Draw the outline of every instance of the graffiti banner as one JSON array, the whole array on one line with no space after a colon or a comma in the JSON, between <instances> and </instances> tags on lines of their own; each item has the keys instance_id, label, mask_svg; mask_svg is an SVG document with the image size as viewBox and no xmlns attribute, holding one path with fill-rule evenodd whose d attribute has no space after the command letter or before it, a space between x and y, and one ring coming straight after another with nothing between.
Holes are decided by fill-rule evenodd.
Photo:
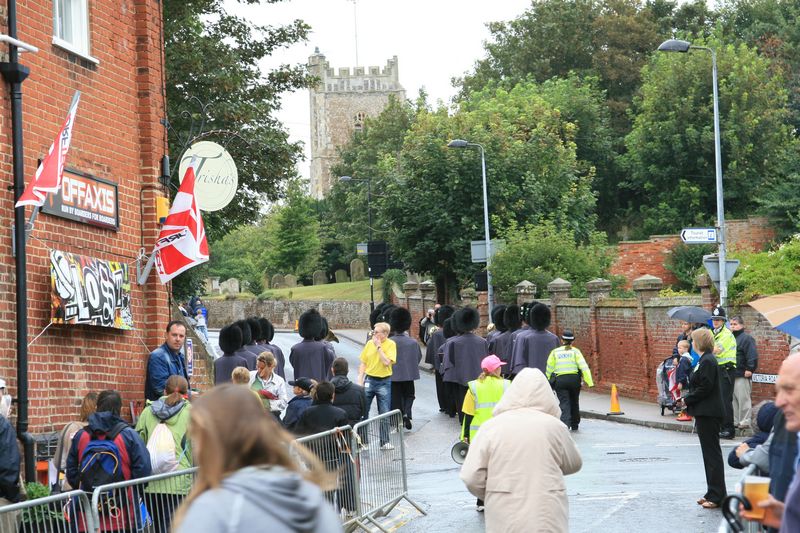
<instances>
[{"instance_id":1,"label":"graffiti banner","mask_svg":"<svg viewBox=\"0 0 800 533\"><path fill-rule=\"evenodd\" d=\"M131 311L131 288L128 267L126 263L112 262L51 249L50 255L51 269L51 321L57 324L84 324L123 329L133 329L133 319Z\"/></svg>"}]
</instances>

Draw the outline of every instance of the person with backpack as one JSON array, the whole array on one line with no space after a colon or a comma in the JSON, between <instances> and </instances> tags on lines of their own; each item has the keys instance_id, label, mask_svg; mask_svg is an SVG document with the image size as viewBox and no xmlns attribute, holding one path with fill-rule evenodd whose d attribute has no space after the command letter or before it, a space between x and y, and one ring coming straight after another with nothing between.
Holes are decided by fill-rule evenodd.
<instances>
[{"instance_id":1,"label":"person with backpack","mask_svg":"<svg viewBox=\"0 0 800 533\"><path fill-rule=\"evenodd\" d=\"M98 394L97 411L89 416L87 427L78 431L73 439L68 455L66 473L69 486L91 493L96 487L121 481L146 477L151 474L151 463L149 453L136 430L120 418L122 399L119 392L112 390L104 390ZM140 511L138 497L133 489L123 489L109 493L100 500L99 518L101 531L106 532L136 531L140 521ZM86 523L81 517L77 517L77 524Z\"/></svg>"},{"instance_id":2,"label":"person with backpack","mask_svg":"<svg viewBox=\"0 0 800 533\"><path fill-rule=\"evenodd\" d=\"M149 453L152 474L159 474L184 470L192 467L191 442L187 435L191 406L186 399L188 392L188 382L181 376L173 375L167 381L164 396L155 402L148 402L137 423L136 429L144 442ZM186 475L150 482L145 490L145 503L153 522L154 532L159 533L169 533L173 514L190 490L192 482L192 475Z\"/></svg>"},{"instance_id":3,"label":"person with backpack","mask_svg":"<svg viewBox=\"0 0 800 533\"><path fill-rule=\"evenodd\" d=\"M63 479L63 475L66 470L67 455L74 436L78 431L86 426L89 416L95 412L97 399L98 396L96 392L88 392L81 402L80 410L79 421L73 421L66 424L62 430L59 437L54 458L54 463L57 469L56 481L50 489L53 493L70 491L73 488Z\"/></svg>"}]
</instances>

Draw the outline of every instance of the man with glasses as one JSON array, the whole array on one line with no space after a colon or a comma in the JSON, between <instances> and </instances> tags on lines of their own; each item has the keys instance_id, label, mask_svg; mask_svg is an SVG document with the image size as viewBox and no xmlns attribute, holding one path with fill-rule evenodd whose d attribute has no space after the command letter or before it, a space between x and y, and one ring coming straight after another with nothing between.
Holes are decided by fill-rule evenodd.
<instances>
[{"instance_id":1,"label":"man with glasses","mask_svg":"<svg viewBox=\"0 0 800 533\"><path fill-rule=\"evenodd\" d=\"M377 398L378 413L382 414L390 411L391 399L391 383L392 367L396 361L396 344L388 338L391 326L385 322L377 322L374 327L372 338L368 341L361 353L358 379L358 383L364 387L366 399L366 409L365 418L368 417L373 398ZM389 432L388 421L384 419L380 426L380 439L381 449L390 450L394 448L389 441Z\"/></svg>"}]
</instances>

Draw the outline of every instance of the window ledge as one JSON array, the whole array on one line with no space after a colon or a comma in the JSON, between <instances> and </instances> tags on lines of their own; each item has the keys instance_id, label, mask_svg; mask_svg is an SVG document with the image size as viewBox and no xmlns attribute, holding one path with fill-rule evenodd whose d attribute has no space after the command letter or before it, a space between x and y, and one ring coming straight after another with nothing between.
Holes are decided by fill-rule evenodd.
<instances>
[{"instance_id":1,"label":"window ledge","mask_svg":"<svg viewBox=\"0 0 800 533\"><path fill-rule=\"evenodd\" d=\"M88 54L77 49L74 45L55 36L53 36L52 44L67 51L68 52L75 55L96 65L99 65L100 61L96 58Z\"/></svg>"}]
</instances>

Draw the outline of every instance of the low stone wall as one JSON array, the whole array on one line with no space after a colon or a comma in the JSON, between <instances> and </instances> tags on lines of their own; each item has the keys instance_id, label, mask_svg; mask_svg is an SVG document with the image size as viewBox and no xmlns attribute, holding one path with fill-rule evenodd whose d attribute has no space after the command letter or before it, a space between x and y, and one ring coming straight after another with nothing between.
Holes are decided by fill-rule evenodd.
<instances>
[{"instance_id":1,"label":"low stone wall","mask_svg":"<svg viewBox=\"0 0 800 533\"><path fill-rule=\"evenodd\" d=\"M264 317L271 321L276 328L290 328L303 312L311 308L316 308L328 321L330 329L365 329L369 327L370 302L355 302L281 301L248 299L250 300L203 300L209 312L209 328L221 328L237 320L254 316Z\"/></svg>"}]
</instances>

